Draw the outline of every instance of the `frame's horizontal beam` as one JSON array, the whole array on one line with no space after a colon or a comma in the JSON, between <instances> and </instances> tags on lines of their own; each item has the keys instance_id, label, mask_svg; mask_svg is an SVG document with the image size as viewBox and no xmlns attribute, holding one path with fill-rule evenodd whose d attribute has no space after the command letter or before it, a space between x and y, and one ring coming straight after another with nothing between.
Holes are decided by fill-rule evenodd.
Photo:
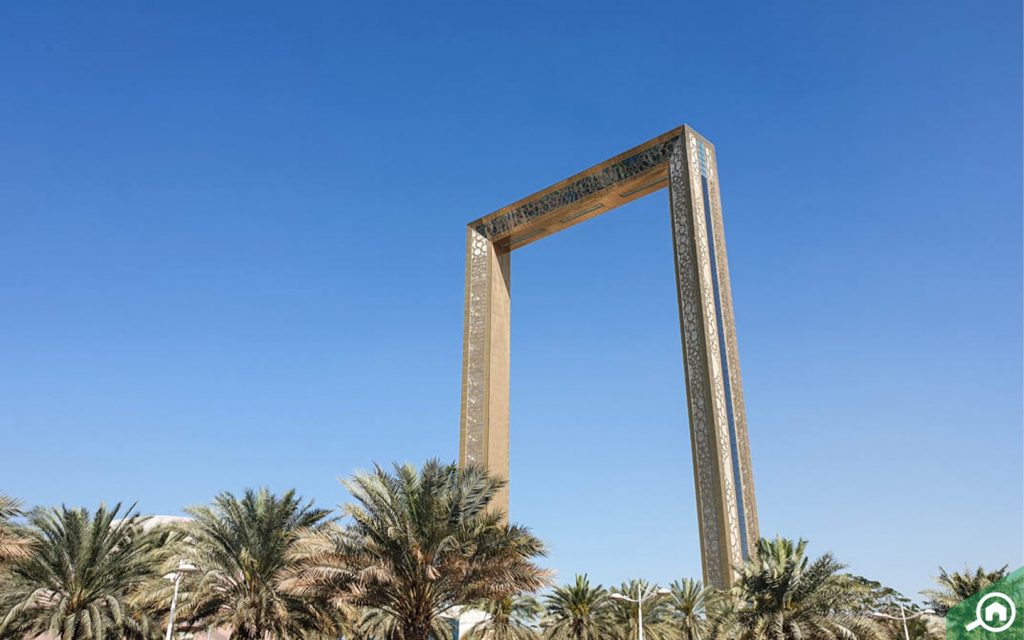
<instances>
[{"instance_id":1,"label":"frame's horizontal beam","mask_svg":"<svg viewBox=\"0 0 1024 640\"><path fill-rule=\"evenodd\" d=\"M471 228L506 250L515 249L601 214L667 186L667 168L669 143L681 135L685 127L679 127L549 187L470 223Z\"/></svg>"}]
</instances>

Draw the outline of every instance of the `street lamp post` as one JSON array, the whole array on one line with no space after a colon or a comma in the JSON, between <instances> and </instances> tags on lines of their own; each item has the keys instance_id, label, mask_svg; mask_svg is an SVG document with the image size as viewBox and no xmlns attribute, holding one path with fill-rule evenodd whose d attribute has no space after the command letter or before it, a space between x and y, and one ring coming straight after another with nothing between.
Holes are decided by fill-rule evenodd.
<instances>
[{"instance_id":1,"label":"street lamp post","mask_svg":"<svg viewBox=\"0 0 1024 640\"><path fill-rule=\"evenodd\" d=\"M927 609L908 616L904 606L901 601L899 604L900 610L900 617L893 616L877 612L869 612L869 616L890 620L901 621L903 627L905 640L910 640L909 630L907 621L921 617L925 615L935 614L935 610Z\"/></svg>"},{"instance_id":2,"label":"street lamp post","mask_svg":"<svg viewBox=\"0 0 1024 640\"><path fill-rule=\"evenodd\" d=\"M652 588L644 594L642 585L638 583L637 588L637 595L635 599L620 593L613 593L610 598L637 604L638 640L644 640L642 607L645 602L659 596L670 594L671 590L663 588L659 589Z\"/></svg>"},{"instance_id":3,"label":"street lamp post","mask_svg":"<svg viewBox=\"0 0 1024 640\"><path fill-rule=\"evenodd\" d=\"M166 631L165 640L172 640L172 636L176 609L178 600L180 584L183 574L192 573L198 570L195 566L184 562L180 562L175 573L175 582L169 615L168 625Z\"/></svg>"}]
</instances>

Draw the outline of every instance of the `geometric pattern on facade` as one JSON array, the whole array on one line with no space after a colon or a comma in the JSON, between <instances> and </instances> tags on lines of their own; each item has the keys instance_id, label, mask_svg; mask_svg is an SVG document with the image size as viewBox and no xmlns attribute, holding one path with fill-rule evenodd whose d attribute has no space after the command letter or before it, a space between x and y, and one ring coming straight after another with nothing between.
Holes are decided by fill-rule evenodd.
<instances>
[{"instance_id":1,"label":"geometric pattern on facade","mask_svg":"<svg viewBox=\"0 0 1024 640\"><path fill-rule=\"evenodd\" d=\"M722 588L732 585L736 567L747 559L758 538L757 513L736 338L714 145L684 125L475 221L467 226L467 257L460 448L460 462L482 464L496 474L509 477L509 391L512 251L658 190L668 187L685 379L703 572L706 584ZM508 512L508 489L497 500L497 507Z\"/></svg>"}]
</instances>

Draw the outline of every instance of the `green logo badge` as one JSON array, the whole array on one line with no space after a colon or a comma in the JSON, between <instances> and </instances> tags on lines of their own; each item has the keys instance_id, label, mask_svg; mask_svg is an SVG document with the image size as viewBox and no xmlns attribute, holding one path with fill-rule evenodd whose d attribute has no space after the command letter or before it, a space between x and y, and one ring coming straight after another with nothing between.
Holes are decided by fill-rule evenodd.
<instances>
[{"instance_id":1,"label":"green logo badge","mask_svg":"<svg viewBox=\"0 0 1024 640\"><path fill-rule=\"evenodd\" d=\"M1024 640L1024 614L1021 610L1024 606L1024 567L1012 573L1002 580L973 595L949 610L946 619L946 640Z\"/></svg>"}]
</instances>

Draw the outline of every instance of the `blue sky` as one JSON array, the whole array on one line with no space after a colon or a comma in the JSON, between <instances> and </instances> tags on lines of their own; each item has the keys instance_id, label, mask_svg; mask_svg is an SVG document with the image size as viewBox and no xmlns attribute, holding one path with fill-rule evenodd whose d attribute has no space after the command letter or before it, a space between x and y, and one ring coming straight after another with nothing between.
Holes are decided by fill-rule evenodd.
<instances>
[{"instance_id":1,"label":"blue sky","mask_svg":"<svg viewBox=\"0 0 1024 640\"><path fill-rule=\"evenodd\" d=\"M324 505L347 499L336 479L373 463L457 456L465 223L684 122L716 143L762 532L810 539L812 552L833 551L856 571L915 595L942 566L1022 564L1021 3L992 2L760 3L498 3L12 3L0 8L0 420L5 446L0 488L33 504L137 501L146 512L175 513L224 489L295 487ZM662 582L700 571L666 195L661 192L519 251L513 256L513 517L532 526L551 546L550 564L565 579L584 570L606 585L639 575Z\"/></svg>"}]
</instances>

